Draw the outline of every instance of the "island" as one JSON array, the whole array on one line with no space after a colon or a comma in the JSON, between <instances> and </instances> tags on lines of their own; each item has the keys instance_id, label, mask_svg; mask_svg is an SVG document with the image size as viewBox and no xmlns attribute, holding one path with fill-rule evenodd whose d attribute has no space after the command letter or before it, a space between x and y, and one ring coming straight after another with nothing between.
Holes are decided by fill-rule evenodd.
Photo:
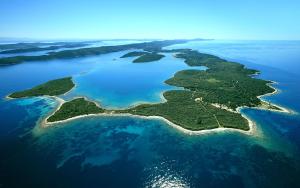
<instances>
[{"instance_id":1,"label":"island","mask_svg":"<svg viewBox=\"0 0 300 188\"><path fill-rule=\"evenodd\" d=\"M0 58L0 66L6 66L18 64L25 62L36 61L43 61L57 59L66 59L82 57L98 55L128 50L135 49L141 49L147 51L151 50L153 51L170 45L184 43L192 40L164 40L162 41L156 41L140 43L128 44L124 45L110 46L92 47L86 48L72 49L55 52L49 52L48 54L37 56L20 56L8 57Z\"/></svg>"},{"instance_id":2,"label":"island","mask_svg":"<svg viewBox=\"0 0 300 188\"><path fill-rule=\"evenodd\" d=\"M76 48L83 47L88 45L88 43L68 43L64 44L58 45L53 45L46 47L40 47L38 46L23 48L12 49L1 51L0 54L9 54L20 53L33 52L44 51L51 50L55 50L63 48Z\"/></svg>"},{"instance_id":3,"label":"island","mask_svg":"<svg viewBox=\"0 0 300 188\"><path fill-rule=\"evenodd\" d=\"M67 42L22 42L18 43L0 44L0 50L5 50L18 49L22 49L38 47L53 45L62 45L66 43Z\"/></svg>"},{"instance_id":4,"label":"island","mask_svg":"<svg viewBox=\"0 0 300 188\"><path fill-rule=\"evenodd\" d=\"M56 122L61 121L80 116L95 114L103 113L105 111L95 103L88 100L82 97L80 97L67 102L64 102L55 113L45 120L48 122Z\"/></svg>"},{"instance_id":5,"label":"island","mask_svg":"<svg viewBox=\"0 0 300 188\"><path fill-rule=\"evenodd\" d=\"M160 116L177 125L186 129L194 131L217 128L234 128L248 131L250 129L248 121L243 117L239 111L240 107L257 107L267 109L272 109L279 110L279 108L270 104L266 105L266 102L262 101L257 97L268 93L272 93L276 90L268 85L272 82L254 78L250 76L255 74L259 71L245 68L242 64L227 61L216 56L200 53L201 52L186 49L176 50L176 57L184 59L185 63L192 67L199 66L204 66L208 68L206 71L193 69L180 71L176 73L173 77L164 82L170 85L184 88L184 90L165 91L164 96L167 101L163 103L155 104L143 104L127 110L120 110L119 113L127 113L145 116Z\"/></svg>"},{"instance_id":6,"label":"island","mask_svg":"<svg viewBox=\"0 0 300 188\"><path fill-rule=\"evenodd\" d=\"M164 57L165 57L164 55L155 53L149 53L144 55L143 55L134 60L133 59L133 63L141 63L150 62L157 61L163 58Z\"/></svg>"},{"instance_id":7,"label":"island","mask_svg":"<svg viewBox=\"0 0 300 188\"><path fill-rule=\"evenodd\" d=\"M55 96L64 94L72 89L75 85L73 82L71 77L64 77L66 78L62 78L54 80L49 81L43 84L37 86L30 89L13 93L7 96L10 98L21 98L28 97L47 96Z\"/></svg>"},{"instance_id":8,"label":"island","mask_svg":"<svg viewBox=\"0 0 300 188\"><path fill-rule=\"evenodd\" d=\"M135 52L130 52L120 57L122 58L133 57L137 57L137 56L139 57L135 59L134 58L133 63L143 63L148 62L157 61L163 58L164 57L165 57L164 55L156 53L157 52L147 52L133 51Z\"/></svg>"},{"instance_id":9,"label":"island","mask_svg":"<svg viewBox=\"0 0 300 188\"><path fill-rule=\"evenodd\" d=\"M148 53L149 52L137 51L133 51L135 52L130 52L120 57L121 58L135 57L144 55Z\"/></svg>"},{"instance_id":10,"label":"island","mask_svg":"<svg viewBox=\"0 0 300 188\"><path fill-rule=\"evenodd\" d=\"M112 115L133 115L152 118L158 117L175 126L187 131L220 130L232 129L242 131L251 131L253 123L240 112L240 108L249 107L269 110L284 111L281 107L274 105L262 100L260 97L267 94L273 94L277 91L271 86L272 82L255 78L251 76L259 73L257 70L249 69L242 64L225 60L216 56L202 53L189 49L177 49L171 50L161 49L167 44L159 42L138 44L138 46L148 50L144 53L130 52L129 54L125 54L123 58L131 56L139 56L141 62L147 62L147 58L143 60L143 56L147 56L151 55L156 56L160 53L172 53L177 58L183 59L186 64L190 66L190 69L177 72L174 76L165 81L166 84L180 88L164 92L165 102L148 104L142 104L126 109L109 110L102 108L96 103L83 98L77 98L63 103L50 117L46 118L46 123L54 123L89 115L101 115L105 114ZM70 77L61 79L54 80L28 90L11 94L11 98L46 95L50 96L62 94L70 90L74 85ZM106 51L112 51L124 49L124 46L119 46ZM200 70L196 68L200 66L206 67L206 70ZM173 42L167 42L169 45Z\"/></svg>"}]
</instances>

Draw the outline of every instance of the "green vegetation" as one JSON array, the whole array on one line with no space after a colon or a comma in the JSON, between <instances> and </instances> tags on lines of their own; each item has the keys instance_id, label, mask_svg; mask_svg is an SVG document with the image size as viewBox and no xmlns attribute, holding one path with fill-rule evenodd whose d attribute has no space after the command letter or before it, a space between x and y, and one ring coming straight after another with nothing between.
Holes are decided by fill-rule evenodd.
<instances>
[{"instance_id":1,"label":"green vegetation","mask_svg":"<svg viewBox=\"0 0 300 188\"><path fill-rule=\"evenodd\" d=\"M27 90L13 93L9 95L9 97L14 98L30 97L37 96L41 96L46 95L51 96L60 95L65 93L72 89L75 86L73 82L71 77L67 77L65 78L58 79L50 81L49 81L45 83L32 88L32 89Z\"/></svg>"},{"instance_id":2,"label":"green vegetation","mask_svg":"<svg viewBox=\"0 0 300 188\"><path fill-rule=\"evenodd\" d=\"M141 56L134 60L133 59L133 63L141 63L148 62L157 61L166 56L160 54L154 53L148 53L146 54Z\"/></svg>"},{"instance_id":3,"label":"green vegetation","mask_svg":"<svg viewBox=\"0 0 300 188\"><path fill-rule=\"evenodd\" d=\"M53 45L53 43L45 43L36 42L32 43L23 43L7 44L0 44L0 50L16 49L34 48L35 47L46 45Z\"/></svg>"},{"instance_id":4,"label":"green vegetation","mask_svg":"<svg viewBox=\"0 0 300 188\"><path fill-rule=\"evenodd\" d=\"M166 81L167 84L184 88L186 90L177 90L165 92L164 96L168 102L156 104L145 104L139 105L130 109L117 111L120 113L128 113L146 116L160 116L184 128L191 130L198 130L211 129L219 127L234 128L244 130L250 130L246 119L242 117L240 113L235 112L237 107L244 106L255 107L263 105L261 100L256 97L258 96L275 91L266 84L271 82L250 77L249 75L256 73L256 70L248 69L239 63L229 62L215 56L201 53L186 49L179 50L162 50L165 52L170 52L177 53L176 57L184 59L186 64L190 66L205 66L209 69L205 71L201 70L185 70L177 72L174 76ZM231 111L220 108L214 106L214 104L230 109Z\"/></svg>"},{"instance_id":5,"label":"green vegetation","mask_svg":"<svg viewBox=\"0 0 300 188\"><path fill-rule=\"evenodd\" d=\"M155 52L149 53L151 52L147 52L133 51L135 52L130 52L122 56L121 58L134 57L140 56L134 60L133 59L133 63L141 63L148 62L157 61L166 56L159 54L158 54Z\"/></svg>"},{"instance_id":6,"label":"green vegetation","mask_svg":"<svg viewBox=\"0 0 300 188\"><path fill-rule=\"evenodd\" d=\"M90 43L94 41L89 41L87 42L24 42L20 43L6 44L0 44L0 50L4 50L21 49L25 49L38 47L53 46L73 45L79 45L85 43Z\"/></svg>"},{"instance_id":7,"label":"green vegetation","mask_svg":"<svg viewBox=\"0 0 300 188\"><path fill-rule=\"evenodd\" d=\"M87 45L88 44L82 43L70 43L72 44L57 45L59 46L55 45L47 47L39 47L23 48L13 49L2 51L1 50L0 54L9 54L18 53L33 52L42 51L51 50L55 50L63 48L70 48L83 47Z\"/></svg>"},{"instance_id":8,"label":"green vegetation","mask_svg":"<svg viewBox=\"0 0 300 188\"><path fill-rule=\"evenodd\" d=\"M147 54L149 52L145 52L135 51L134 52L130 52L120 57L121 58L133 57L140 56Z\"/></svg>"},{"instance_id":9,"label":"green vegetation","mask_svg":"<svg viewBox=\"0 0 300 188\"><path fill-rule=\"evenodd\" d=\"M209 68L205 71L193 70L185 70L176 73L174 77L166 81L167 84L184 88L196 92L196 94L202 97L204 102L221 104L233 109L242 106L246 106L253 107L261 105L261 101L257 97L257 96L272 92L275 90L267 85L270 82L250 77L249 75L256 73L256 70L248 69L241 64L227 61L214 56L200 53L196 51L188 51L190 52L177 54L177 57L185 59L185 63L191 66L205 66Z\"/></svg>"},{"instance_id":10,"label":"green vegetation","mask_svg":"<svg viewBox=\"0 0 300 188\"><path fill-rule=\"evenodd\" d=\"M52 122L64 120L74 117L82 115L94 114L103 113L104 111L103 109L97 106L94 102L88 101L83 98L77 98L70 101L63 103L59 110L57 111L51 116L47 119L48 122Z\"/></svg>"},{"instance_id":11,"label":"green vegetation","mask_svg":"<svg viewBox=\"0 0 300 188\"><path fill-rule=\"evenodd\" d=\"M49 55L42 55L40 56L18 56L10 57L0 58L0 66L3 65L12 65L21 63L27 61L38 61L49 60L51 59Z\"/></svg>"},{"instance_id":12,"label":"green vegetation","mask_svg":"<svg viewBox=\"0 0 300 188\"><path fill-rule=\"evenodd\" d=\"M105 54L115 52L133 49L142 49L147 51L152 50L159 50L164 47L175 44L184 43L188 41L186 40L167 40L163 41L158 41L139 43L123 45L113 46L103 46L99 47L83 48L77 49L67 50L56 52L51 52L46 55L36 56L18 56L12 57L0 58L0 65L12 65L22 63L26 61L40 61L56 59L65 59L83 57L88 56Z\"/></svg>"},{"instance_id":13,"label":"green vegetation","mask_svg":"<svg viewBox=\"0 0 300 188\"><path fill-rule=\"evenodd\" d=\"M172 91L168 91L163 94L167 101L168 102L156 104L143 104L133 108L124 110L117 111L120 113L127 113L145 116L160 116L186 129L195 131L200 130L211 129L220 127L235 128L246 130L250 130L247 122L240 114L236 113L229 112L215 107L208 103L196 100L197 96L195 96L193 92L185 90L176 90Z\"/></svg>"}]
</instances>

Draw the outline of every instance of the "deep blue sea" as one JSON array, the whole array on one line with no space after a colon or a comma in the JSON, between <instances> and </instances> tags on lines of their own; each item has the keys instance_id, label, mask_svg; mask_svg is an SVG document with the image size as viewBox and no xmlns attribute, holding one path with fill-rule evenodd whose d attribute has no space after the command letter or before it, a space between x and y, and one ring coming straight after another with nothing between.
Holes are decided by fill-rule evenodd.
<instances>
[{"instance_id":1,"label":"deep blue sea","mask_svg":"<svg viewBox=\"0 0 300 188\"><path fill-rule=\"evenodd\" d=\"M67 60L57 60L27 63L0 68L0 188L5 187L87 187L92 188L101 187L105 188L114 187L241 187L249 188L256 187L300 187L300 41L228 41L217 40L192 42L168 47L169 49L180 48L190 48L231 60L261 71L258 78L276 81L275 87L279 89L281 93L264 98L269 101L293 110L295 114L290 114L251 109L246 109L242 111L256 123L256 135L247 135L236 132L213 133L204 135L187 135L158 120L149 120L131 117L93 117L83 118L45 129L39 126L39 121L56 108L57 102L51 99L37 98L6 100L5 96L12 92L29 88L52 79L68 76L73 76L76 88L63 97L67 99L77 96L85 96L100 103L107 108L124 108L142 102L161 102L161 92L174 88L162 83L177 71L190 68L182 60L174 58L171 54L156 62L141 64L131 64L132 58L120 59L127 51L97 56Z\"/></svg>"}]
</instances>

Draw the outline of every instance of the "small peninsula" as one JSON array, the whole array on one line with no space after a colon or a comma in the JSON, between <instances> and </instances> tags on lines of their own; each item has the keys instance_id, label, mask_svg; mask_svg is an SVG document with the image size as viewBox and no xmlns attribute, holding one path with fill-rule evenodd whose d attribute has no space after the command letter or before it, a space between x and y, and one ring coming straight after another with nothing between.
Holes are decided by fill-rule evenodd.
<instances>
[{"instance_id":1,"label":"small peninsula","mask_svg":"<svg viewBox=\"0 0 300 188\"><path fill-rule=\"evenodd\" d=\"M59 109L52 115L48 118L47 117L47 122L53 122L62 121L71 118L83 115L97 114L105 112L104 111L101 107L97 106L96 103L89 101L82 97L81 98L77 98L67 102L63 103Z\"/></svg>"},{"instance_id":2,"label":"small peninsula","mask_svg":"<svg viewBox=\"0 0 300 188\"><path fill-rule=\"evenodd\" d=\"M71 77L65 77L67 78L62 78L54 80L49 81L43 84L37 86L30 89L13 93L8 96L10 98L20 98L27 97L46 96L55 96L59 95L64 94L72 89L75 85L73 82Z\"/></svg>"}]
</instances>

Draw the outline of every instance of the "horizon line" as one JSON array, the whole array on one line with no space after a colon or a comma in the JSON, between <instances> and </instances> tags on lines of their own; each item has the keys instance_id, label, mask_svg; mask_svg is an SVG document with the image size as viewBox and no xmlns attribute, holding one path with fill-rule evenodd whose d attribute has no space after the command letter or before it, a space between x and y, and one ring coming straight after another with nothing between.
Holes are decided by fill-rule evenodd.
<instances>
[{"instance_id":1,"label":"horizon line","mask_svg":"<svg viewBox=\"0 0 300 188\"><path fill-rule=\"evenodd\" d=\"M55 38L41 38L21 37L0 37L0 41L4 42L5 40L9 41L10 40L30 41L60 41L58 40L65 41L84 41L82 40L89 41L103 41L116 40L114 41L121 40L126 40L145 41L165 40L225 40L230 41L228 40L245 41L299 41L300 39L244 39L224 38L198 38L200 37L192 38L188 38L190 37L184 38L79 38L81 37L75 38L65 38L61 37Z\"/></svg>"}]
</instances>

